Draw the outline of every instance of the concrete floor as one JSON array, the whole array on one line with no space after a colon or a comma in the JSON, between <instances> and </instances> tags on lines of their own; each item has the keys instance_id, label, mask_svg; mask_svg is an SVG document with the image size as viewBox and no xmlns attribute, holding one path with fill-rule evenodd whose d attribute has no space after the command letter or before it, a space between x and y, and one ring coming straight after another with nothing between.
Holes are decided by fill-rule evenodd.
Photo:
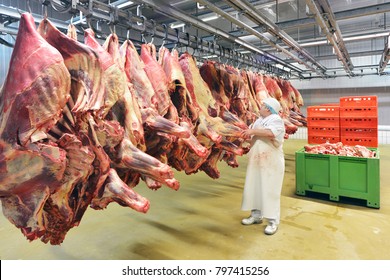
<instances>
[{"instance_id":1,"label":"concrete floor","mask_svg":"<svg viewBox=\"0 0 390 280\"><path fill-rule=\"evenodd\" d=\"M381 209L368 208L356 201L333 202L320 198L295 196L295 151L303 147L306 141L300 140L287 140L284 147L286 158L286 174L283 187L281 205L281 224L278 232L272 236L266 236L263 232L265 225L242 226L239 221L249 213L240 211L242 192L246 169L246 157L239 158L240 168L234 169L226 166L225 162L220 163L221 179L213 180L202 173L188 176L177 172L176 178L181 181L181 188L176 192L167 188L163 188L155 192L150 191L142 184L136 187L137 191L148 198L152 204L148 214L141 214L113 203L106 210L100 211L89 209L78 227L70 230L62 246L51 246L38 241L28 242L16 228L0 214L0 260L25 259L38 259L42 260L55 259L122 260L192 260L196 259L223 260L263 259L272 260L348 260L361 259L365 260L390 259L390 172L390 145L380 146L381 192Z\"/></svg>"}]
</instances>

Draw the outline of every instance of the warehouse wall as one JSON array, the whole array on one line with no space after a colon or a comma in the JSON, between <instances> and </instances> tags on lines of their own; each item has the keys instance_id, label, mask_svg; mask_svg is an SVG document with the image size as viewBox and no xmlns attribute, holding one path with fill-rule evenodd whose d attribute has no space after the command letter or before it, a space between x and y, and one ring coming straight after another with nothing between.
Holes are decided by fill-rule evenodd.
<instances>
[{"instance_id":1,"label":"warehouse wall","mask_svg":"<svg viewBox=\"0 0 390 280\"><path fill-rule=\"evenodd\" d=\"M333 79L316 79L300 81L292 81L292 85L296 87L300 91L305 103L301 110L304 115L307 115L307 110L305 109L309 106L331 103L339 103L339 98L345 96L360 96L375 95L378 99L378 121L379 125L378 136L378 144L390 144L390 77L374 75L375 76L369 76L350 78L344 77ZM300 128L296 134L290 138L297 139L307 139L307 132L306 128Z\"/></svg>"},{"instance_id":2,"label":"warehouse wall","mask_svg":"<svg viewBox=\"0 0 390 280\"><path fill-rule=\"evenodd\" d=\"M373 76L356 77L354 78L342 77L334 79L316 79L300 81L292 81L292 85L300 91L306 106L302 108L302 112L306 115L306 108L307 106L324 104L329 103L338 103L340 97L347 96L359 96L376 95L378 99L378 121L379 125L383 125L390 126L390 77L385 75L384 76L372 75Z\"/></svg>"},{"instance_id":3,"label":"warehouse wall","mask_svg":"<svg viewBox=\"0 0 390 280\"><path fill-rule=\"evenodd\" d=\"M13 48L8 47L4 45L0 44L0 88L3 83L8 71L8 68L11 55ZM6 36L2 36L2 39L6 40L8 42L13 44L15 42L13 38L11 36L7 35Z\"/></svg>"}]
</instances>

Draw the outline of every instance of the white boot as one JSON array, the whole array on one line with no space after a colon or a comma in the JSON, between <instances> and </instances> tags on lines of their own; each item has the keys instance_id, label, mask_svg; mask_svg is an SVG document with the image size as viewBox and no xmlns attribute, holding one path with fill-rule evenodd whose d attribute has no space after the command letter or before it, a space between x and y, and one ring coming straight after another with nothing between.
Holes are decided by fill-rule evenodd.
<instances>
[{"instance_id":1,"label":"white boot","mask_svg":"<svg viewBox=\"0 0 390 280\"><path fill-rule=\"evenodd\" d=\"M250 217L242 219L241 223L244 225L247 225L258 224L262 223L263 220L262 217L256 217L250 216Z\"/></svg>"},{"instance_id":2,"label":"white boot","mask_svg":"<svg viewBox=\"0 0 390 280\"><path fill-rule=\"evenodd\" d=\"M269 221L269 223L266 227L264 231L266 235L271 235L275 234L278 229L278 224L274 221Z\"/></svg>"}]
</instances>

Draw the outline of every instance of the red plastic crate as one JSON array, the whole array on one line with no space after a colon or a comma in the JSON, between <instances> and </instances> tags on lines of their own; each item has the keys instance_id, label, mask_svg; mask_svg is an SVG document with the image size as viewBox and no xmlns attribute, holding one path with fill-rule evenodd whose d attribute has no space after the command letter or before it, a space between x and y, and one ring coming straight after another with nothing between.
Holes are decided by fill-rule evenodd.
<instances>
[{"instance_id":1,"label":"red plastic crate","mask_svg":"<svg viewBox=\"0 0 390 280\"><path fill-rule=\"evenodd\" d=\"M308 118L313 117L339 117L339 106L333 105L320 105L318 106L311 106L307 107L307 116Z\"/></svg>"},{"instance_id":2,"label":"red plastic crate","mask_svg":"<svg viewBox=\"0 0 390 280\"><path fill-rule=\"evenodd\" d=\"M378 116L378 108L376 107L340 107L340 118L361 118L366 117L377 118Z\"/></svg>"},{"instance_id":3,"label":"red plastic crate","mask_svg":"<svg viewBox=\"0 0 390 280\"><path fill-rule=\"evenodd\" d=\"M311 136L316 136L333 137L340 137L340 130L338 126L336 127L315 127L309 126L307 127L308 131L308 135Z\"/></svg>"},{"instance_id":4,"label":"red plastic crate","mask_svg":"<svg viewBox=\"0 0 390 280\"><path fill-rule=\"evenodd\" d=\"M322 144L327 142L332 143L336 143L341 141L341 138L339 137L334 137L330 136L330 137L323 136L309 135L308 138L308 144Z\"/></svg>"},{"instance_id":5,"label":"red plastic crate","mask_svg":"<svg viewBox=\"0 0 390 280\"><path fill-rule=\"evenodd\" d=\"M340 125L340 121L339 117L335 117L331 116L329 117L307 117L307 126L322 127L339 127Z\"/></svg>"},{"instance_id":6,"label":"red plastic crate","mask_svg":"<svg viewBox=\"0 0 390 280\"><path fill-rule=\"evenodd\" d=\"M341 142L345 145L349 145L353 146L355 145L359 145L367 147L374 147L374 148L378 147L378 138L376 137L353 137L341 136Z\"/></svg>"},{"instance_id":7,"label":"red plastic crate","mask_svg":"<svg viewBox=\"0 0 390 280\"><path fill-rule=\"evenodd\" d=\"M349 128L341 127L340 130L340 136L343 137L355 137L353 138L360 137L377 138L378 136L378 129L376 128Z\"/></svg>"},{"instance_id":8,"label":"red plastic crate","mask_svg":"<svg viewBox=\"0 0 390 280\"><path fill-rule=\"evenodd\" d=\"M361 117L344 117L340 118L340 127L347 128L377 128L378 126L378 118L376 117L368 117L365 116Z\"/></svg>"},{"instance_id":9,"label":"red plastic crate","mask_svg":"<svg viewBox=\"0 0 390 280\"><path fill-rule=\"evenodd\" d=\"M340 97L340 107L378 107L377 96L348 96L346 97Z\"/></svg>"}]
</instances>

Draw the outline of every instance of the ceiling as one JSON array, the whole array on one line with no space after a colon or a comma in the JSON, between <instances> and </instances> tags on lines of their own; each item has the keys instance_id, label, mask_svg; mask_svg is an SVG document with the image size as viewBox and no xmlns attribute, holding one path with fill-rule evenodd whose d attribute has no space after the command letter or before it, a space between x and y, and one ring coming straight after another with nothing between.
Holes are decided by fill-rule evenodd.
<instances>
[{"instance_id":1,"label":"ceiling","mask_svg":"<svg viewBox=\"0 0 390 280\"><path fill-rule=\"evenodd\" d=\"M139 43L153 41L157 46L162 45L179 48L183 51L188 51L200 58L216 59L240 67L256 67L263 71L294 79L331 78L337 76L389 75L390 70L387 66L390 52L388 48L390 1L380 0L256 0L226 0L220 1L192 0L146 0L142 1L106 0L95 1L89 0L42 0L20 1L0 0L0 34L11 33L16 26L18 17L15 8L22 10L30 10L38 18L45 14L56 23L59 28L65 28L70 21L77 25L80 31L89 26L94 28L102 39L113 30L124 40L129 38Z\"/></svg>"}]
</instances>

